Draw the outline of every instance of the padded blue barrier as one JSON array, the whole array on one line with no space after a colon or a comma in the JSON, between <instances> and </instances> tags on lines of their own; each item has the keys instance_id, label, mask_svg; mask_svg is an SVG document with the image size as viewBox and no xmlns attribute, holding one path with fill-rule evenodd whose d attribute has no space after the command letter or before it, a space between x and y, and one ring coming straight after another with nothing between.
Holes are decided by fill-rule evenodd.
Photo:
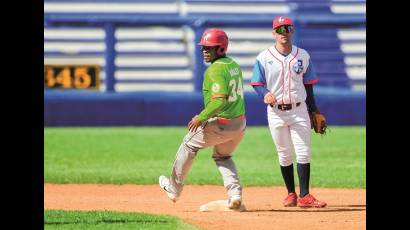
<instances>
[{"instance_id":1,"label":"padded blue barrier","mask_svg":"<svg viewBox=\"0 0 410 230\"><path fill-rule=\"evenodd\" d=\"M203 104L201 92L149 92L113 93L90 91L56 91L44 90L44 126L185 126L195 114L201 111ZM314 87L317 105L326 116L330 125L366 125L366 97L365 92L356 92L345 89ZM267 125L266 108L261 99L257 96L255 92L245 92L247 124L252 126L257 125Z\"/></svg>"}]
</instances>

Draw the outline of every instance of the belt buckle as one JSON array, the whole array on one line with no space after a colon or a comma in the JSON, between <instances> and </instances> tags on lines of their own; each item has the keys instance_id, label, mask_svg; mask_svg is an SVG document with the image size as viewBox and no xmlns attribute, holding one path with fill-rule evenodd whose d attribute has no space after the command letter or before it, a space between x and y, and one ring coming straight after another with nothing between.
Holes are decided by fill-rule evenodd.
<instances>
[{"instance_id":1,"label":"belt buckle","mask_svg":"<svg viewBox=\"0 0 410 230\"><path fill-rule=\"evenodd\" d=\"M291 110L292 108L292 104L279 104L278 107L279 110L284 111Z\"/></svg>"}]
</instances>

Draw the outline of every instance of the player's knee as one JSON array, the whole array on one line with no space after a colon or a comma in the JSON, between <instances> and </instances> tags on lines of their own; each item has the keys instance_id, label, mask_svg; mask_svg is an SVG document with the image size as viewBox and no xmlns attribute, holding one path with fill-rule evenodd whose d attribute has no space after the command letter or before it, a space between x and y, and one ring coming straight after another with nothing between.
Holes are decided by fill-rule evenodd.
<instances>
[{"instance_id":1,"label":"player's knee","mask_svg":"<svg viewBox=\"0 0 410 230\"><path fill-rule=\"evenodd\" d=\"M292 156L290 155L282 156L284 155L280 156L279 157L279 161L280 165L285 167L291 165L293 162Z\"/></svg>"},{"instance_id":2,"label":"player's knee","mask_svg":"<svg viewBox=\"0 0 410 230\"><path fill-rule=\"evenodd\" d=\"M183 148L184 146L185 150L192 158L195 157L200 148L197 147L193 145L189 144L189 142L184 142Z\"/></svg>"},{"instance_id":3,"label":"player's knee","mask_svg":"<svg viewBox=\"0 0 410 230\"><path fill-rule=\"evenodd\" d=\"M309 153L306 153L302 154L298 154L297 157L297 163L303 164L310 163L310 155Z\"/></svg>"},{"instance_id":4,"label":"player's knee","mask_svg":"<svg viewBox=\"0 0 410 230\"><path fill-rule=\"evenodd\" d=\"M214 152L212 156L213 160L216 161L222 161L227 160L231 158L231 155L224 155L219 153L215 151Z\"/></svg>"}]
</instances>

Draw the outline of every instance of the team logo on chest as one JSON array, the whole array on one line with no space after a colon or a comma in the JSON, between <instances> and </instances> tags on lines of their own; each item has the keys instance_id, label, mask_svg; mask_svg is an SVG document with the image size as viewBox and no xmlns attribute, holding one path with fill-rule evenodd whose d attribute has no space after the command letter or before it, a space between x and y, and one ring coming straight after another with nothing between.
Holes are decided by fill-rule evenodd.
<instances>
[{"instance_id":1,"label":"team logo on chest","mask_svg":"<svg viewBox=\"0 0 410 230\"><path fill-rule=\"evenodd\" d=\"M300 74L302 72L303 68L303 64L302 60L296 60L298 61L294 64L292 68L295 73Z\"/></svg>"},{"instance_id":2,"label":"team logo on chest","mask_svg":"<svg viewBox=\"0 0 410 230\"><path fill-rule=\"evenodd\" d=\"M218 83L214 83L212 86L212 91L214 92L218 92L220 89L220 85Z\"/></svg>"}]
</instances>

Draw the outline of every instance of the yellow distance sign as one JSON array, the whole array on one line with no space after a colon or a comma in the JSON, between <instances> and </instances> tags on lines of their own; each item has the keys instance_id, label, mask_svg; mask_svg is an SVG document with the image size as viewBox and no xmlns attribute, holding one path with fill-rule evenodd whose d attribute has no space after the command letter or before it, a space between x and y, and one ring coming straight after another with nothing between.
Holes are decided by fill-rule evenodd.
<instances>
[{"instance_id":1,"label":"yellow distance sign","mask_svg":"<svg viewBox=\"0 0 410 230\"><path fill-rule=\"evenodd\" d=\"M44 65L44 88L63 89L99 89L100 81L100 66L94 65Z\"/></svg>"}]
</instances>

